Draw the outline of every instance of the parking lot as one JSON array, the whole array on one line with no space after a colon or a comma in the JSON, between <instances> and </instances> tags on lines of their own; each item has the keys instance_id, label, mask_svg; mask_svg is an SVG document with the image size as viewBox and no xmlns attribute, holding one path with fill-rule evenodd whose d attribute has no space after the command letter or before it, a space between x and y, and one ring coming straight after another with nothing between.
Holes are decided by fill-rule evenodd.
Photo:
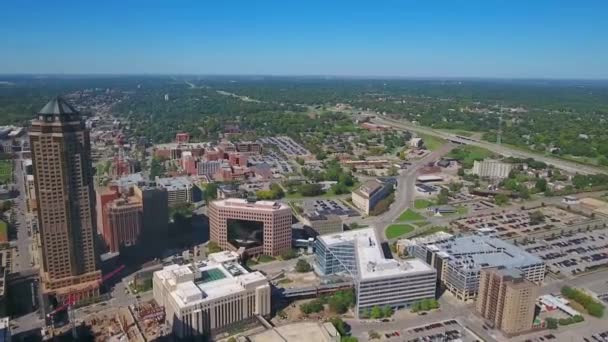
<instances>
[{"instance_id":1,"label":"parking lot","mask_svg":"<svg viewBox=\"0 0 608 342\"><path fill-rule=\"evenodd\" d=\"M280 136L278 137L264 137L259 140L264 144L268 144L277 146L281 151L281 152L290 157L295 157L299 156L301 157L310 156L310 152L302 146L289 137L285 136Z\"/></svg>"},{"instance_id":2,"label":"parking lot","mask_svg":"<svg viewBox=\"0 0 608 342\"><path fill-rule=\"evenodd\" d=\"M316 212L322 215L327 215L334 214L332 215L345 216L350 217L359 216L358 212L337 200L309 200L311 201L306 201L302 204L302 208L304 212Z\"/></svg>"},{"instance_id":3,"label":"parking lot","mask_svg":"<svg viewBox=\"0 0 608 342\"><path fill-rule=\"evenodd\" d=\"M589 231L572 232L557 236L549 237L529 242L523 246L525 250L543 259L546 263L550 272L567 276L575 276L580 273L588 271L608 265L608 229L602 229Z\"/></svg>"},{"instance_id":4,"label":"parking lot","mask_svg":"<svg viewBox=\"0 0 608 342\"><path fill-rule=\"evenodd\" d=\"M493 230L496 236L500 238L507 239L528 238L532 234L538 234L549 231L552 229L559 229L583 222L588 219L584 216L575 214L556 207L545 207L537 209L520 211L506 211L498 212L472 217L464 218L453 222L461 230L466 231ZM539 210L544 216L542 221L538 222L532 222L530 214Z\"/></svg>"},{"instance_id":5,"label":"parking lot","mask_svg":"<svg viewBox=\"0 0 608 342\"><path fill-rule=\"evenodd\" d=\"M583 341L588 342L608 342L608 330L603 332L593 334L583 337Z\"/></svg>"},{"instance_id":6,"label":"parking lot","mask_svg":"<svg viewBox=\"0 0 608 342\"><path fill-rule=\"evenodd\" d=\"M550 333L548 333L548 334L529 339L527 339L523 342L539 342L552 341L556 340L556 336Z\"/></svg>"},{"instance_id":7,"label":"parking lot","mask_svg":"<svg viewBox=\"0 0 608 342\"><path fill-rule=\"evenodd\" d=\"M248 157L248 163L255 165L265 163L271 166L273 174L288 174L294 172L294 168L287 159L279 154L273 151L269 151L262 155L252 155Z\"/></svg>"},{"instance_id":8,"label":"parking lot","mask_svg":"<svg viewBox=\"0 0 608 342\"><path fill-rule=\"evenodd\" d=\"M421 326L407 329L407 330L384 332L380 334L382 339L396 341L418 342L427 341L455 341L470 342L479 341L479 339L473 335L455 320L448 320L439 322L431 323Z\"/></svg>"}]
</instances>

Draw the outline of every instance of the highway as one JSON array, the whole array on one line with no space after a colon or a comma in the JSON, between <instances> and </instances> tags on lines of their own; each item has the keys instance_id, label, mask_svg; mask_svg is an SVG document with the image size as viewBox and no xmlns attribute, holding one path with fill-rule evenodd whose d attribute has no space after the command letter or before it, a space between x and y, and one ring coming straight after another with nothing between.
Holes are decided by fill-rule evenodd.
<instances>
[{"instance_id":1,"label":"highway","mask_svg":"<svg viewBox=\"0 0 608 342\"><path fill-rule=\"evenodd\" d=\"M397 128L433 136L452 141L465 144L481 147L493 152L499 154L509 157L526 158L531 158L535 160L544 162L548 164L572 173L589 174L597 174L599 173L608 174L608 170L594 166L581 164L574 162L518 149L493 143L467 138L459 138L455 135L430 128L418 126L408 122L377 116L371 121L378 124L391 126Z\"/></svg>"}]
</instances>

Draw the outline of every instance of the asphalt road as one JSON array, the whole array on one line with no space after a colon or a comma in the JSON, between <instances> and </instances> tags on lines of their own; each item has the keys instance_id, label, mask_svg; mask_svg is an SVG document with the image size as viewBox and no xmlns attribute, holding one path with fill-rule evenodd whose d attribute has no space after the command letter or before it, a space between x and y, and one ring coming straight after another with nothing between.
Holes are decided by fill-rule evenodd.
<instances>
[{"instance_id":1,"label":"asphalt road","mask_svg":"<svg viewBox=\"0 0 608 342\"><path fill-rule=\"evenodd\" d=\"M24 174L21 165L21 159L15 159L14 176L15 186L19 191L19 196L12 201L14 201L16 217L17 240L12 243L17 246L18 252L13 261L14 268L13 271L16 272L28 269L32 267L30 253L30 247L31 239L28 233L29 227L26 218L26 203L24 183Z\"/></svg>"},{"instance_id":2,"label":"asphalt road","mask_svg":"<svg viewBox=\"0 0 608 342\"><path fill-rule=\"evenodd\" d=\"M521 158L532 158L546 163L569 172L585 174L594 174L601 173L608 174L608 170L601 168L577 163L528 151L521 150L506 146L478 140L466 140L458 139L452 134L424 127L418 126L408 122L377 116L373 122L398 128L434 136L444 139L454 139L470 145L482 147L491 151L505 156L509 156Z\"/></svg>"},{"instance_id":3,"label":"asphalt road","mask_svg":"<svg viewBox=\"0 0 608 342\"><path fill-rule=\"evenodd\" d=\"M386 240L384 232L386 227L397 219L405 209L412 207L416 194L415 185L418 173L420 169L430 162L435 162L455 147L451 144L446 144L437 150L433 151L422 158L412 162L412 164L397 177L397 188L395 192L395 200L386 212L380 215L371 217L358 221L359 223L375 227L379 237Z\"/></svg>"}]
</instances>

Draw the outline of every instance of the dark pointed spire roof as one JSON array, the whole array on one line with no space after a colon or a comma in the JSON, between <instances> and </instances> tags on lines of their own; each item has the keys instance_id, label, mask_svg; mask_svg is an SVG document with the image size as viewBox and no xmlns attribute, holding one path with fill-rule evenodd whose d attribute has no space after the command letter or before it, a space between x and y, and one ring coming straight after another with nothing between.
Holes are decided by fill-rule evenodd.
<instances>
[{"instance_id":1,"label":"dark pointed spire roof","mask_svg":"<svg viewBox=\"0 0 608 342\"><path fill-rule=\"evenodd\" d=\"M39 112L39 114L45 114L60 115L67 114L65 115L72 114L76 114L79 112L70 105L70 104L60 97L55 97L46 104Z\"/></svg>"}]
</instances>

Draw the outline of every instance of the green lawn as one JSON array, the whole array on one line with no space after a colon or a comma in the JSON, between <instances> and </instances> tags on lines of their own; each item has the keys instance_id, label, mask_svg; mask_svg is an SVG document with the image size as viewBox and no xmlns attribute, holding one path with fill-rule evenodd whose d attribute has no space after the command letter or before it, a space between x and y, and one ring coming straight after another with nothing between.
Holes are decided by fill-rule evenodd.
<instances>
[{"instance_id":1,"label":"green lawn","mask_svg":"<svg viewBox=\"0 0 608 342\"><path fill-rule=\"evenodd\" d=\"M471 137L476 132L465 131L467 130L453 129L446 129L442 128L437 130L439 131L448 133L465 137Z\"/></svg>"},{"instance_id":2,"label":"green lawn","mask_svg":"<svg viewBox=\"0 0 608 342\"><path fill-rule=\"evenodd\" d=\"M8 240L8 225L5 221L1 220L0 221L0 242L7 242Z\"/></svg>"},{"instance_id":3,"label":"green lawn","mask_svg":"<svg viewBox=\"0 0 608 342\"><path fill-rule=\"evenodd\" d=\"M387 238L389 239L393 239L403 235L411 232L415 230L415 227L411 225L407 224L394 224L387 227L385 233Z\"/></svg>"},{"instance_id":4,"label":"green lawn","mask_svg":"<svg viewBox=\"0 0 608 342\"><path fill-rule=\"evenodd\" d=\"M457 214L460 215L466 215L468 212L468 207L463 206L459 206L455 208L457 208Z\"/></svg>"},{"instance_id":5,"label":"green lawn","mask_svg":"<svg viewBox=\"0 0 608 342\"><path fill-rule=\"evenodd\" d=\"M465 168L471 168L475 160L479 160L480 161L495 156L492 152L486 149L480 147L469 145L464 145L466 146L461 146L451 151L447 156L458 160L462 163Z\"/></svg>"},{"instance_id":6,"label":"green lawn","mask_svg":"<svg viewBox=\"0 0 608 342\"><path fill-rule=\"evenodd\" d=\"M446 143L446 140L444 140L440 138L434 136L422 134L418 135L423 139L424 145L428 150L432 151L436 150Z\"/></svg>"},{"instance_id":7,"label":"green lawn","mask_svg":"<svg viewBox=\"0 0 608 342\"><path fill-rule=\"evenodd\" d=\"M277 259L271 256L266 255L262 255L258 258L258 262L260 263L264 263L274 261Z\"/></svg>"},{"instance_id":8,"label":"green lawn","mask_svg":"<svg viewBox=\"0 0 608 342\"><path fill-rule=\"evenodd\" d=\"M426 221L416 221L418 222L413 222L416 226L420 227L424 227L430 224L430 222Z\"/></svg>"},{"instance_id":9,"label":"green lawn","mask_svg":"<svg viewBox=\"0 0 608 342\"><path fill-rule=\"evenodd\" d=\"M12 181L12 163L11 161L1 160L0 163L0 184L4 184L11 183Z\"/></svg>"},{"instance_id":10,"label":"green lawn","mask_svg":"<svg viewBox=\"0 0 608 342\"><path fill-rule=\"evenodd\" d=\"M433 202L429 200L425 199L417 199L414 201L414 205L415 209L425 209L434 204L433 203Z\"/></svg>"},{"instance_id":11,"label":"green lawn","mask_svg":"<svg viewBox=\"0 0 608 342\"><path fill-rule=\"evenodd\" d=\"M416 212L411 209L408 209L402 213L397 220L398 221L415 221L422 220L426 219L423 216Z\"/></svg>"}]
</instances>

